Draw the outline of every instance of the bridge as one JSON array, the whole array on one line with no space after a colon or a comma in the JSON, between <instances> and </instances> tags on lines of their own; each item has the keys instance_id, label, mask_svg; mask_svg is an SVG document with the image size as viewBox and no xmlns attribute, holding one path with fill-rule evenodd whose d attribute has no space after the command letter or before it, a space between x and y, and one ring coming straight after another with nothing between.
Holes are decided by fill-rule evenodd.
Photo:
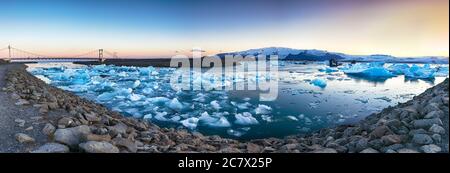
<instances>
[{"instance_id":1,"label":"bridge","mask_svg":"<svg viewBox=\"0 0 450 173\"><path fill-rule=\"evenodd\" d=\"M44 55L28 51L10 46L10 45L4 48L0 48L0 59L10 62L32 63L35 62L83 62L94 61L103 62L107 59L118 59L117 53L113 53L109 51L102 49L98 49L83 53L71 56L52 56Z\"/></svg>"}]
</instances>

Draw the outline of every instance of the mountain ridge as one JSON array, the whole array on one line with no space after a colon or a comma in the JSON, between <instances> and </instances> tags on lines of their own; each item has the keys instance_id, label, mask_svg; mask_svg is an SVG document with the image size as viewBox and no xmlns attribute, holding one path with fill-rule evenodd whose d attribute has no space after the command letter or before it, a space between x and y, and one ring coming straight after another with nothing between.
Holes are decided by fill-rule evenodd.
<instances>
[{"instance_id":1,"label":"mountain ridge","mask_svg":"<svg viewBox=\"0 0 450 173\"><path fill-rule=\"evenodd\" d=\"M442 56L428 56L406 57L398 57L390 55L379 54L365 55L351 55L343 53L335 52L330 52L325 50L313 49L298 49L283 47L262 47L264 48L248 49L248 50L223 53L215 54L221 58L225 58L225 55L239 55L243 56L252 55L256 56L261 55L278 55L280 60L294 60L317 61L323 61L332 59L336 59L342 61L372 62L377 61L396 63L435 63L442 64L449 63L449 58Z\"/></svg>"}]
</instances>

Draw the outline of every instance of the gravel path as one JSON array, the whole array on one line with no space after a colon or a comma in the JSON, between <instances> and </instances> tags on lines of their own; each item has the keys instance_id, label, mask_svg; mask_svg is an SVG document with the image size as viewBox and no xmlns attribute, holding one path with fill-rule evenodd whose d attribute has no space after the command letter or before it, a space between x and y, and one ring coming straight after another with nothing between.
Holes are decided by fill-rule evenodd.
<instances>
[{"instance_id":1,"label":"gravel path","mask_svg":"<svg viewBox=\"0 0 450 173\"><path fill-rule=\"evenodd\" d=\"M39 122L39 118L44 118L39 115L38 110L31 105L23 106L18 106L14 104L18 101L10 96L12 95L0 90L0 153L23 152L27 152L39 145L43 144L47 141L47 137L41 133L41 130L45 124ZM0 88L3 88L5 84L5 75L8 70L14 68L19 68L19 65L11 64L0 64ZM15 138L16 133L23 133L33 137L36 141L35 143L23 144L19 143ZM15 122L17 120L25 120L25 125L22 127L19 126L19 123ZM30 127L32 127L32 129L25 130Z\"/></svg>"}]
</instances>

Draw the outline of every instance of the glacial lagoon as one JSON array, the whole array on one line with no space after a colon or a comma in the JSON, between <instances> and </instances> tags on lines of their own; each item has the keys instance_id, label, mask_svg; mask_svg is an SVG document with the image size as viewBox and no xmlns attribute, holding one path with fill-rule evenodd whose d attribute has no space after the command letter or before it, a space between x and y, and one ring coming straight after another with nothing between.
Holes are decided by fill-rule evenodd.
<instances>
[{"instance_id":1,"label":"glacial lagoon","mask_svg":"<svg viewBox=\"0 0 450 173\"><path fill-rule=\"evenodd\" d=\"M271 137L280 137L296 134L307 134L325 127L354 123L389 106L393 106L401 102L405 102L429 88L445 80L448 76L448 64L440 65L366 63L348 64L332 69L322 62L308 63L304 64L296 62L282 61L274 65L278 67L276 78L263 76L278 83L278 95L275 101L260 101L259 90L193 90L175 91L170 84L170 79L176 70L175 68L131 67L107 65L98 65L90 66L67 63L47 64L28 64L28 71L45 82L64 90L72 92L84 98L103 104L112 110L120 112L124 115L146 120L163 127L183 128L209 135L215 135L244 140ZM211 84L228 85L246 81L233 78L225 78L219 83ZM261 76L250 76L252 82L261 80ZM204 79L192 78L192 83L210 79Z\"/></svg>"}]
</instances>

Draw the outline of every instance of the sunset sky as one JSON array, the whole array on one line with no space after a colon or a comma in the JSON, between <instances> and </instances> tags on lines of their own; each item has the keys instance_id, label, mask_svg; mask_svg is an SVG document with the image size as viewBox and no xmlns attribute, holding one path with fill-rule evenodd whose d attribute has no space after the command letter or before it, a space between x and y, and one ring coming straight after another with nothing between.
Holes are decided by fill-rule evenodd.
<instances>
[{"instance_id":1,"label":"sunset sky","mask_svg":"<svg viewBox=\"0 0 450 173\"><path fill-rule=\"evenodd\" d=\"M284 0L276 1L263 0L233 1L201 0L185 1L165 0L155 1L79 0L75 1L65 0L56 1L12 0L0 0L0 49L10 44L15 47L47 55L64 56L77 54L101 48L116 52L122 57L170 57L178 52L188 54L193 47L200 47L209 54L273 46L307 49L318 49L357 55L376 54L388 54L396 56L449 56L449 0L326 0L304 1Z\"/></svg>"}]
</instances>

